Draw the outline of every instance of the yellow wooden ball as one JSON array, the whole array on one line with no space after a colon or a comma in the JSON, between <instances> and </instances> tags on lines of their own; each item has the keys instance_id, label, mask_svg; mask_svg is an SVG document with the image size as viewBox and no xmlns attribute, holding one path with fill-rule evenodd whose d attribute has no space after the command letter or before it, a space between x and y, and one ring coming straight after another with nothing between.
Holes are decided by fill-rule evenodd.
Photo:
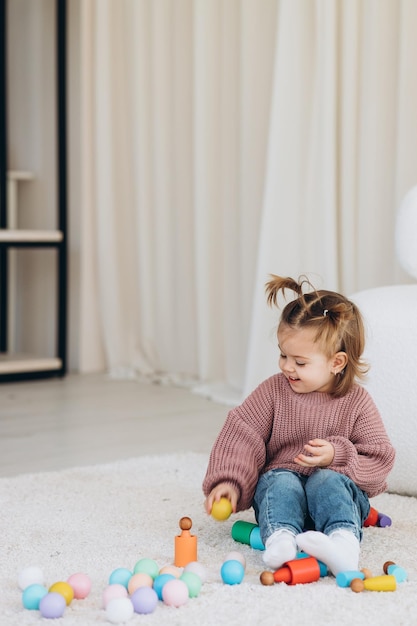
<instances>
[{"instance_id":1,"label":"yellow wooden ball","mask_svg":"<svg viewBox=\"0 0 417 626\"><path fill-rule=\"evenodd\" d=\"M213 518L219 521L223 521L228 519L232 512L232 504L227 498L223 497L218 501L214 501L212 507L211 514Z\"/></svg>"}]
</instances>

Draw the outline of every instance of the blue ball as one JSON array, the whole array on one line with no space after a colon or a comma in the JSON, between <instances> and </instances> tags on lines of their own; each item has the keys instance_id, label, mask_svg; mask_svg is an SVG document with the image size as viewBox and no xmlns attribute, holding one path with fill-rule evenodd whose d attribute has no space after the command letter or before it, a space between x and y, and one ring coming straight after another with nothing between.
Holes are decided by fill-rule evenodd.
<instances>
[{"instance_id":1,"label":"blue ball","mask_svg":"<svg viewBox=\"0 0 417 626\"><path fill-rule=\"evenodd\" d=\"M229 560L224 562L221 568L221 576L224 583L230 585L240 584L244 577L244 569L243 564L236 560Z\"/></svg>"},{"instance_id":2,"label":"blue ball","mask_svg":"<svg viewBox=\"0 0 417 626\"><path fill-rule=\"evenodd\" d=\"M30 610L38 610L40 601L49 591L43 585L37 584L31 584L23 590L22 598L23 608Z\"/></svg>"},{"instance_id":3,"label":"blue ball","mask_svg":"<svg viewBox=\"0 0 417 626\"><path fill-rule=\"evenodd\" d=\"M158 602L158 596L156 592L153 588L145 586L146 587L140 587L134 591L130 598L134 608L134 611L139 614L149 614L153 612L157 606Z\"/></svg>"},{"instance_id":4,"label":"blue ball","mask_svg":"<svg viewBox=\"0 0 417 626\"><path fill-rule=\"evenodd\" d=\"M110 575L109 580L109 584L120 584L127 588L128 588L128 584L133 574L131 571L126 568L116 568Z\"/></svg>"},{"instance_id":5,"label":"blue ball","mask_svg":"<svg viewBox=\"0 0 417 626\"><path fill-rule=\"evenodd\" d=\"M157 594L159 600L163 601L162 592L164 585L170 580L175 578L175 576L171 574L167 573L164 573L159 575L154 579L153 588Z\"/></svg>"}]
</instances>

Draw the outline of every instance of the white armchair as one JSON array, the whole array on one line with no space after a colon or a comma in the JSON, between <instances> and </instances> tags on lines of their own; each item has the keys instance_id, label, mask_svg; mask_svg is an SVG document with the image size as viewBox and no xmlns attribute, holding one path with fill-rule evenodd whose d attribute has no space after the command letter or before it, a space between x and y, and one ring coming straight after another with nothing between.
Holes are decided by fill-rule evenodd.
<instances>
[{"instance_id":1,"label":"white armchair","mask_svg":"<svg viewBox=\"0 0 417 626\"><path fill-rule=\"evenodd\" d=\"M400 494L417 496L417 284L408 284L375 288L358 292L350 296L359 307L364 317L367 331L367 340L365 356L371 365L366 386L373 397L380 411L386 427L397 453L395 465L388 479L388 490ZM396 253L403 268L412 276L417 279L417 185L406 196L398 212L396 227Z\"/></svg>"}]
</instances>

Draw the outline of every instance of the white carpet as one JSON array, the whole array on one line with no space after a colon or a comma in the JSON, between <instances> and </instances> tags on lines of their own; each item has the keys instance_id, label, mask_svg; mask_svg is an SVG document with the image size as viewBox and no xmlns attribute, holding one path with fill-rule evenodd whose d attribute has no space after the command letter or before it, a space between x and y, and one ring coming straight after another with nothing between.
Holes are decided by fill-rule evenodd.
<instances>
[{"instance_id":1,"label":"white carpet","mask_svg":"<svg viewBox=\"0 0 417 626\"><path fill-rule=\"evenodd\" d=\"M251 512L234 516L222 523L207 517L204 511L201 484L207 461L206 455L191 454L145 457L105 465L0 479L0 626L21 626L48 622L81 626L109 623L101 603L109 574L117 567L132 568L141 557L153 558L161 566L172 562L179 518L186 515L193 519L193 532L198 536L198 560L207 568L208 578L199 595L180 608L173 608L160 603L154 613L147 615L134 615L128 624L228 625L297 626L302 624L404 626L417 625L417 498L385 494L373 500L372 505L394 519L391 528L366 528L362 549L361 565L380 575L385 560L391 560L408 570L410 580L398 586L395 592L364 592L359 594L337 587L333 577L322 578L318 582L290 587L283 584L266 587L260 584L259 575L263 568L260 552L234 542L229 532L235 519L254 520ZM20 570L34 564L43 569L48 585L80 571L90 574L93 584L91 594L84 600L74 600L66 610L64 617L54 621L42 619L37 611L23 609L17 579ZM226 553L238 549L247 559L246 575L241 585L231 586L222 584L219 571Z\"/></svg>"}]
</instances>

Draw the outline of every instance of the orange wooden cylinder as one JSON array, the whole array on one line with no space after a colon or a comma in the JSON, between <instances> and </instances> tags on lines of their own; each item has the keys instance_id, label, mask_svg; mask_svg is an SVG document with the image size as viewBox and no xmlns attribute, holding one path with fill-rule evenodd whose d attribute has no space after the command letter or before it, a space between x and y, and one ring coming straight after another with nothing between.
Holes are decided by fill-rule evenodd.
<instances>
[{"instance_id":1,"label":"orange wooden cylinder","mask_svg":"<svg viewBox=\"0 0 417 626\"><path fill-rule=\"evenodd\" d=\"M313 557L307 557L305 558L297 559L286 562L283 567L280 568L274 572L274 578L275 582L285 582L286 584L293 585L301 583L307 583L317 581L320 577L320 567L318 561Z\"/></svg>"},{"instance_id":2,"label":"orange wooden cylinder","mask_svg":"<svg viewBox=\"0 0 417 626\"><path fill-rule=\"evenodd\" d=\"M175 553L174 564L178 567L184 567L191 562L197 561L197 537L191 534L189 530L182 530L181 535L175 537Z\"/></svg>"},{"instance_id":3,"label":"orange wooden cylinder","mask_svg":"<svg viewBox=\"0 0 417 626\"><path fill-rule=\"evenodd\" d=\"M281 582L285 582L286 584L290 584L291 582L292 577L291 572L288 566L285 565L280 568L274 572L273 577L274 575L274 581L277 583Z\"/></svg>"},{"instance_id":4,"label":"orange wooden cylinder","mask_svg":"<svg viewBox=\"0 0 417 626\"><path fill-rule=\"evenodd\" d=\"M313 557L306 557L308 558L296 559L285 563L291 572L291 582L288 584L294 585L300 583L307 583L319 580L320 576L320 568L317 559Z\"/></svg>"}]
</instances>

